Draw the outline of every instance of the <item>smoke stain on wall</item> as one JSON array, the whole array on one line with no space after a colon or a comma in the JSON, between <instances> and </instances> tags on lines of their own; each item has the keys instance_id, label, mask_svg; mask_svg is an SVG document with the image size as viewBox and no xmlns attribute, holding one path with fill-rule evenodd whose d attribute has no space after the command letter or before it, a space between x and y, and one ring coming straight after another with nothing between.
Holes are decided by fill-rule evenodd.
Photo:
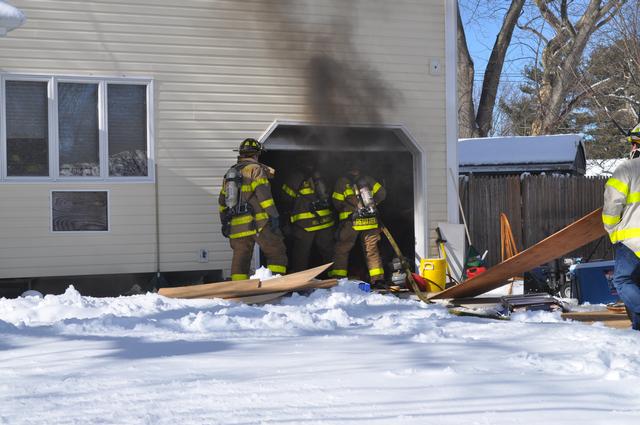
<instances>
[{"instance_id":1,"label":"smoke stain on wall","mask_svg":"<svg viewBox=\"0 0 640 425\"><path fill-rule=\"evenodd\" d=\"M382 124L384 109L392 110L400 95L390 88L375 69L363 59L356 49L354 32L359 17L358 5L362 0L316 0L312 2L296 0L264 0L265 11L276 14L278 24L273 30L287 33L291 38L284 46L290 53L290 60L298 62L303 59L305 66L306 104L308 111L316 122L324 124L350 124L355 123ZM281 50L284 44L272 42L270 48Z\"/></svg>"}]
</instances>

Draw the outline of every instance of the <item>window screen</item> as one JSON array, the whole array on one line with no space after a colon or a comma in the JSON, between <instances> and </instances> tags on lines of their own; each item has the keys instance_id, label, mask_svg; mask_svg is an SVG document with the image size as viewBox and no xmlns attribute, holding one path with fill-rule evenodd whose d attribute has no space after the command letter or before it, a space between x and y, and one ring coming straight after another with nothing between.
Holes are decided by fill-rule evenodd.
<instances>
[{"instance_id":1,"label":"window screen","mask_svg":"<svg viewBox=\"0 0 640 425\"><path fill-rule=\"evenodd\" d=\"M58 83L58 116L59 138L59 156L60 176L100 176L99 152L98 88L98 84L64 83Z\"/></svg>"},{"instance_id":2,"label":"window screen","mask_svg":"<svg viewBox=\"0 0 640 425\"><path fill-rule=\"evenodd\" d=\"M108 84L107 92L108 104L108 141L109 163L109 175L117 177L148 176L147 156L147 106L146 95L147 87L143 85Z\"/></svg>"},{"instance_id":3,"label":"window screen","mask_svg":"<svg viewBox=\"0 0 640 425\"><path fill-rule=\"evenodd\" d=\"M52 194L52 228L54 232L85 231L108 231L108 197L106 191L80 191L76 192L70 191L54 191Z\"/></svg>"},{"instance_id":4,"label":"window screen","mask_svg":"<svg viewBox=\"0 0 640 425\"><path fill-rule=\"evenodd\" d=\"M17 81L6 81L6 139L7 145L6 152L7 176L49 176L48 99L47 82Z\"/></svg>"}]
</instances>

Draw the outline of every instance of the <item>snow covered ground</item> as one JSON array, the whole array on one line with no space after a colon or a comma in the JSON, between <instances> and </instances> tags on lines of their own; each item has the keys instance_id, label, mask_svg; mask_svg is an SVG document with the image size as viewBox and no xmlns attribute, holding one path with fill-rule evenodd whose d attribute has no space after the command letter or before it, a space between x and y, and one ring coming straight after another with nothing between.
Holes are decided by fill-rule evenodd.
<instances>
[{"instance_id":1,"label":"snow covered ground","mask_svg":"<svg viewBox=\"0 0 640 425\"><path fill-rule=\"evenodd\" d=\"M331 290L319 290L307 297L295 295L276 305L250 306L217 300L172 300L153 294L106 299L84 297L70 287L64 295L0 300L0 424L466 424L637 424L640 419L640 333L562 321L557 313L530 313L518 315L510 322L451 316L444 307L359 291L354 284L345 283Z\"/></svg>"}]
</instances>

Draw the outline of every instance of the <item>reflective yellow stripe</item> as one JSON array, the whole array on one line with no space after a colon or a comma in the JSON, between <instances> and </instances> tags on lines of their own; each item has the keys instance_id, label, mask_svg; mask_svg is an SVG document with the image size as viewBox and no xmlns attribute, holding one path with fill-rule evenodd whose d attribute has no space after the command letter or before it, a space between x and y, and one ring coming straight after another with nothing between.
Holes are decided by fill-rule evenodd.
<instances>
[{"instance_id":1,"label":"reflective yellow stripe","mask_svg":"<svg viewBox=\"0 0 640 425\"><path fill-rule=\"evenodd\" d=\"M332 226L335 224L334 221L331 221L331 222L316 226L308 227L304 228L305 231L310 232L316 231L331 227Z\"/></svg>"},{"instance_id":2,"label":"reflective yellow stripe","mask_svg":"<svg viewBox=\"0 0 640 425\"><path fill-rule=\"evenodd\" d=\"M376 268L374 269L370 269L369 271L369 275L371 276L384 275L384 270L380 268Z\"/></svg>"},{"instance_id":3,"label":"reflective yellow stripe","mask_svg":"<svg viewBox=\"0 0 640 425\"><path fill-rule=\"evenodd\" d=\"M297 198L297 195L294 190L289 187L288 185L284 184L283 183L282 189L286 194L293 198Z\"/></svg>"},{"instance_id":4,"label":"reflective yellow stripe","mask_svg":"<svg viewBox=\"0 0 640 425\"><path fill-rule=\"evenodd\" d=\"M622 219L618 216L617 216L602 214L602 220L605 225L610 225L610 226L618 224L621 220Z\"/></svg>"},{"instance_id":5,"label":"reflective yellow stripe","mask_svg":"<svg viewBox=\"0 0 640 425\"><path fill-rule=\"evenodd\" d=\"M613 232L610 234L610 238L613 244L614 243L634 238L640 238L640 228L632 228L630 229L624 229Z\"/></svg>"},{"instance_id":6,"label":"reflective yellow stripe","mask_svg":"<svg viewBox=\"0 0 640 425\"><path fill-rule=\"evenodd\" d=\"M258 213L255 215L255 219L258 220L268 219L269 217L268 213L264 212L260 212L262 213Z\"/></svg>"},{"instance_id":7,"label":"reflective yellow stripe","mask_svg":"<svg viewBox=\"0 0 640 425\"><path fill-rule=\"evenodd\" d=\"M231 276L231 280L234 281L241 280L245 280L249 278L249 275L245 274L232 274Z\"/></svg>"},{"instance_id":8,"label":"reflective yellow stripe","mask_svg":"<svg viewBox=\"0 0 640 425\"><path fill-rule=\"evenodd\" d=\"M376 224L374 225L364 225L358 226L360 225L354 225L352 229L360 231L374 229L378 228L378 225Z\"/></svg>"},{"instance_id":9,"label":"reflective yellow stripe","mask_svg":"<svg viewBox=\"0 0 640 425\"><path fill-rule=\"evenodd\" d=\"M223 186L220 192L221 195L226 196L226 191L224 187L225 186Z\"/></svg>"},{"instance_id":10,"label":"reflective yellow stripe","mask_svg":"<svg viewBox=\"0 0 640 425\"><path fill-rule=\"evenodd\" d=\"M287 269L286 266L270 264L266 266L271 272L276 273L282 273L282 274L286 273Z\"/></svg>"},{"instance_id":11,"label":"reflective yellow stripe","mask_svg":"<svg viewBox=\"0 0 640 425\"><path fill-rule=\"evenodd\" d=\"M273 199L270 199L260 202L260 206L265 209L269 207L274 205L274 201Z\"/></svg>"},{"instance_id":12,"label":"reflective yellow stripe","mask_svg":"<svg viewBox=\"0 0 640 425\"><path fill-rule=\"evenodd\" d=\"M346 277L347 275L347 270L335 269L333 270L332 270L327 274L332 277Z\"/></svg>"},{"instance_id":13,"label":"reflective yellow stripe","mask_svg":"<svg viewBox=\"0 0 640 425\"><path fill-rule=\"evenodd\" d=\"M233 217L231 220L231 225L233 226L247 224L253 221L253 217L250 215L243 215L245 216Z\"/></svg>"},{"instance_id":14,"label":"reflective yellow stripe","mask_svg":"<svg viewBox=\"0 0 640 425\"><path fill-rule=\"evenodd\" d=\"M232 239L233 239L250 236L256 234L256 230L251 230L249 231L232 234L230 234L229 238Z\"/></svg>"},{"instance_id":15,"label":"reflective yellow stripe","mask_svg":"<svg viewBox=\"0 0 640 425\"><path fill-rule=\"evenodd\" d=\"M354 190L349 187L347 187L343 193L346 199L346 197L351 195L355 195Z\"/></svg>"},{"instance_id":16,"label":"reflective yellow stripe","mask_svg":"<svg viewBox=\"0 0 640 425\"><path fill-rule=\"evenodd\" d=\"M251 182L251 187L254 191L258 186L268 184L268 180L264 178L260 179L256 179L255 181Z\"/></svg>"},{"instance_id":17,"label":"reflective yellow stripe","mask_svg":"<svg viewBox=\"0 0 640 425\"><path fill-rule=\"evenodd\" d=\"M345 196L339 193L335 192L332 194L332 198L337 199L335 200L343 201L345 200Z\"/></svg>"},{"instance_id":18,"label":"reflective yellow stripe","mask_svg":"<svg viewBox=\"0 0 640 425\"><path fill-rule=\"evenodd\" d=\"M381 188L382 187L380 183L376 182L373 187L372 192L375 195Z\"/></svg>"},{"instance_id":19,"label":"reflective yellow stripe","mask_svg":"<svg viewBox=\"0 0 640 425\"><path fill-rule=\"evenodd\" d=\"M331 210L326 209L324 210L320 210L316 211L316 213L309 212L305 212L297 214L291 216L290 221L293 223L300 220L307 219L312 219L318 217L324 217L328 216L332 214Z\"/></svg>"},{"instance_id":20,"label":"reflective yellow stripe","mask_svg":"<svg viewBox=\"0 0 640 425\"><path fill-rule=\"evenodd\" d=\"M626 203L629 204L636 203L640 202L640 192L635 192L629 194L626 199Z\"/></svg>"},{"instance_id":21,"label":"reflective yellow stripe","mask_svg":"<svg viewBox=\"0 0 640 425\"><path fill-rule=\"evenodd\" d=\"M339 220L344 220L348 218L353 212L351 211L344 211L339 214Z\"/></svg>"},{"instance_id":22,"label":"reflective yellow stripe","mask_svg":"<svg viewBox=\"0 0 640 425\"><path fill-rule=\"evenodd\" d=\"M226 206L220 205L219 206L219 212L222 212L226 210L227 208Z\"/></svg>"},{"instance_id":23,"label":"reflective yellow stripe","mask_svg":"<svg viewBox=\"0 0 640 425\"><path fill-rule=\"evenodd\" d=\"M313 194L315 193L313 189L309 188L303 188L298 192L303 195L308 195Z\"/></svg>"},{"instance_id":24,"label":"reflective yellow stripe","mask_svg":"<svg viewBox=\"0 0 640 425\"><path fill-rule=\"evenodd\" d=\"M293 223L300 220L307 219L311 219L316 217L313 213L309 212L305 212L305 213L296 214L292 216L291 215L290 221Z\"/></svg>"},{"instance_id":25,"label":"reflective yellow stripe","mask_svg":"<svg viewBox=\"0 0 640 425\"><path fill-rule=\"evenodd\" d=\"M252 192L252 190L251 185L243 185L241 186L241 190L242 192L246 192L248 193Z\"/></svg>"},{"instance_id":26,"label":"reflective yellow stripe","mask_svg":"<svg viewBox=\"0 0 640 425\"><path fill-rule=\"evenodd\" d=\"M615 189L626 196L627 195L629 194L629 186L625 183L613 177L608 179L606 186L609 186Z\"/></svg>"}]
</instances>

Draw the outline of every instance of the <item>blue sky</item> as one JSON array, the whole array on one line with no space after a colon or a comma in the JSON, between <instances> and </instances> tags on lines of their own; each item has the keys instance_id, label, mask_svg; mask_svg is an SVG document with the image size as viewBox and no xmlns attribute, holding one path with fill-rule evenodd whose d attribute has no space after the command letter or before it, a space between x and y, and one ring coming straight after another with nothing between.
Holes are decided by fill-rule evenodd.
<instances>
[{"instance_id":1,"label":"blue sky","mask_svg":"<svg viewBox=\"0 0 640 425\"><path fill-rule=\"evenodd\" d=\"M470 19L471 11L461 8L462 19L465 26L465 30L469 51L474 61L476 77L476 82L482 82L483 74L502 22L503 12L498 11L495 16ZM522 81L521 71L526 64L530 63L531 59L529 59L530 53L519 46L518 40L514 37L512 44L508 52L507 57L503 71L502 82L518 82Z\"/></svg>"}]
</instances>

